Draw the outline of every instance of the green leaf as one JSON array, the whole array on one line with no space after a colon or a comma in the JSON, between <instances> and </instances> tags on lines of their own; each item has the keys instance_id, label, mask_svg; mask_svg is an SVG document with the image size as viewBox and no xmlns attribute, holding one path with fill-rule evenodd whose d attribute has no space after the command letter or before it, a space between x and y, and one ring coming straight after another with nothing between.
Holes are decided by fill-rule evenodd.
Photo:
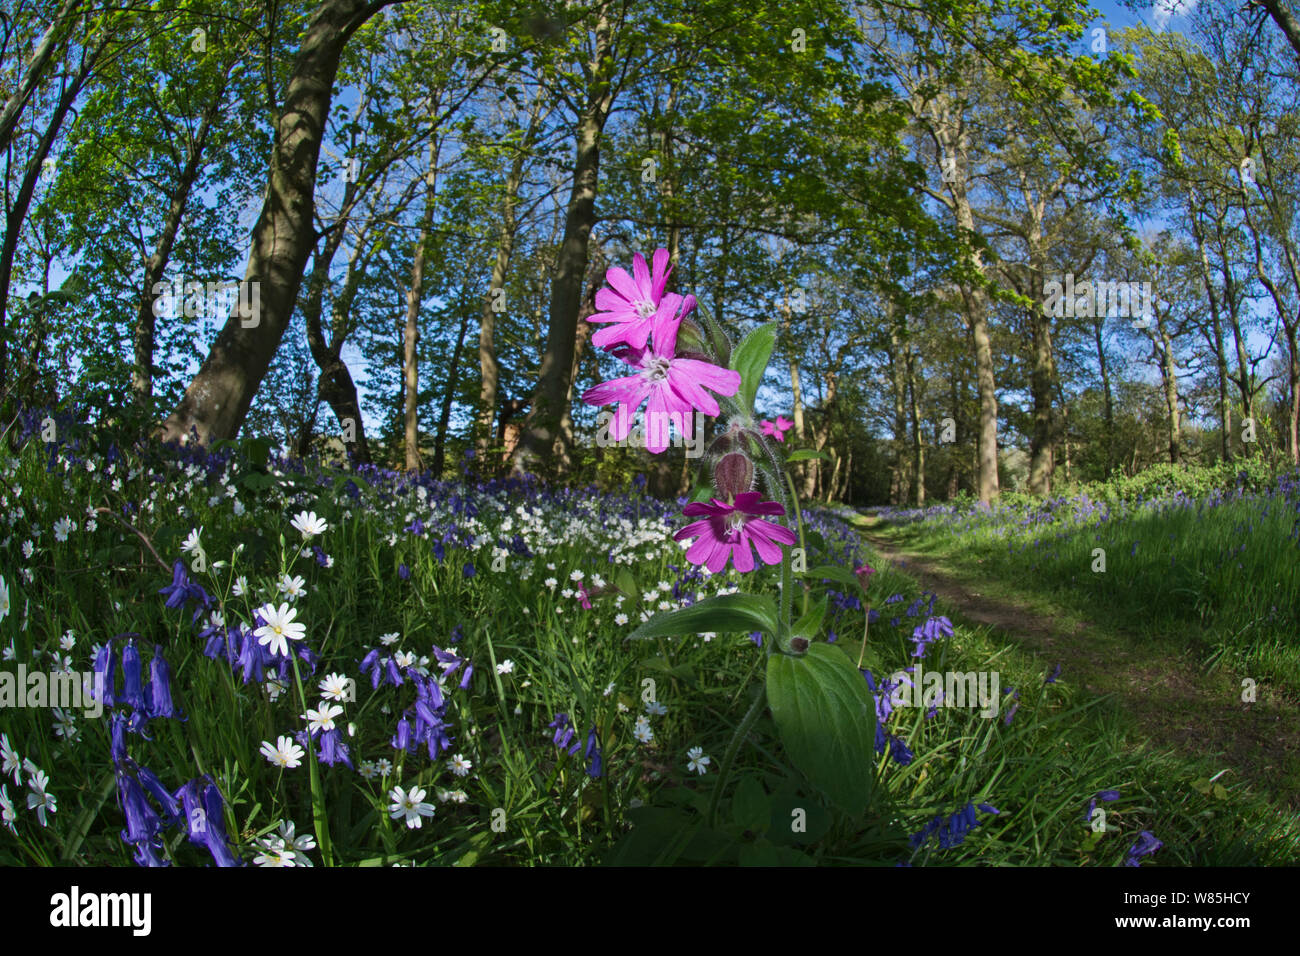
<instances>
[{"instance_id":1,"label":"green leaf","mask_svg":"<svg viewBox=\"0 0 1300 956\"><path fill-rule=\"evenodd\" d=\"M792 452L785 460L789 463L812 459L817 459L830 460L829 456L826 452L813 449L803 449Z\"/></svg>"},{"instance_id":2,"label":"green leaf","mask_svg":"<svg viewBox=\"0 0 1300 956\"><path fill-rule=\"evenodd\" d=\"M636 629L629 637L637 639L708 632L727 633L759 630L769 634L776 633L777 615L775 606L771 598L765 595L750 595L737 593L710 597L691 606L659 614Z\"/></svg>"},{"instance_id":3,"label":"green leaf","mask_svg":"<svg viewBox=\"0 0 1300 956\"><path fill-rule=\"evenodd\" d=\"M864 813L871 800L874 778L875 707L864 680L845 654L829 644L813 643L804 656L773 654L768 662L766 687L771 710L787 754L796 767L839 808L854 816Z\"/></svg>"},{"instance_id":4,"label":"green leaf","mask_svg":"<svg viewBox=\"0 0 1300 956\"><path fill-rule=\"evenodd\" d=\"M828 597L824 593L819 602L795 623L792 629L792 636L803 637L812 640L819 632L828 607Z\"/></svg>"},{"instance_id":5,"label":"green leaf","mask_svg":"<svg viewBox=\"0 0 1300 956\"><path fill-rule=\"evenodd\" d=\"M738 396L742 398L747 409L752 410L757 392L774 348L776 339L776 323L767 323L753 330L736 349L731 358L731 368L741 373L742 381Z\"/></svg>"},{"instance_id":6,"label":"green leaf","mask_svg":"<svg viewBox=\"0 0 1300 956\"><path fill-rule=\"evenodd\" d=\"M636 580L629 570L622 568L616 576L615 583L618 590L628 597L637 598L639 592Z\"/></svg>"},{"instance_id":7,"label":"green leaf","mask_svg":"<svg viewBox=\"0 0 1300 956\"><path fill-rule=\"evenodd\" d=\"M670 865L678 860L692 840L700 826L699 820L679 810L653 807L642 807L628 811L627 818L634 826L612 849L606 861L607 865L623 866Z\"/></svg>"},{"instance_id":8,"label":"green leaf","mask_svg":"<svg viewBox=\"0 0 1300 956\"><path fill-rule=\"evenodd\" d=\"M732 817L735 823L743 829L758 833L766 829L770 821L771 813L767 795L758 780L752 776L746 776L737 784L732 803Z\"/></svg>"}]
</instances>

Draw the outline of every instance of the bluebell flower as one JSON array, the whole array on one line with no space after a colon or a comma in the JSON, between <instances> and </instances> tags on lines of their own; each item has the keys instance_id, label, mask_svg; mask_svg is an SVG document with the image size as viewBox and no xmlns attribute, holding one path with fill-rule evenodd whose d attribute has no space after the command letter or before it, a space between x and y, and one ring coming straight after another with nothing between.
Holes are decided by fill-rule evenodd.
<instances>
[{"instance_id":1,"label":"bluebell flower","mask_svg":"<svg viewBox=\"0 0 1300 956\"><path fill-rule=\"evenodd\" d=\"M241 644L237 663L242 671L242 681L246 684L253 680L260 684L264 679L264 671L269 664L273 663L268 656L268 648L260 644L254 636L253 630L240 630Z\"/></svg>"},{"instance_id":2,"label":"bluebell flower","mask_svg":"<svg viewBox=\"0 0 1300 956\"><path fill-rule=\"evenodd\" d=\"M574 741L575 732L566 713L557 713L554 720L548 724L548 728L554 729L553 742L557 748L567 749L571 756L579 749L580 745Z\"/></svg>"},{"instance_id":3,"label":"bluebell flower","mask_svg":"<svg viewBox=\"0 0 1300 956\"><path fill-rule=\"evenodd\" d=\"M1048 684L1054 684L1062 669L1062 665L1057 663L1052 673L1044 682Z\"/></svg>"},{"instance_id":4,"label":"bluebell flower","mask_svg":"<svg viewBox=\"0 0 1300 956\"><path fill-rule=\"evenodd\" d=\"M588 775L593 778L600 778L603 774L603 758L602 753L597 744L596 728L594 723L589 731L584 756L589 762L587 770Z\"/></svg>"},{"instance_id":5,"label":"bluebell flower","mask_svg":"<svg viewBox=\"0 0 1300 956\"><path fill-rule=\"evenodd\" d=\"M318 755L320 762L328 766L332 766L338 763L342 763L348 767L353 769L348 746L344 743L340 729L336 727L331 730L322 732L319 737L319 746Z\"/></svg>"},{"instance_id":6,"label":"bluebell flower","mask_svg":"<svg viewBox=\"0 0 1300 956\"><path fill-rule=\"evenodd\" d=\"M398 575L402 580L408 580L410 576L410 571L406 564L404 563L399 564Z\"/></svg>"},{"instance_id":7,"label":"bluebell flower","mask_svg":"<svg viewBox=\"0 0 1300 956\"><path fill-rule=\"evenodd\" d=\"M164 607L176 610L184 605L188 589L188 580L183 563L178 560L174 564L172 585L159 589L158 593L168 596Z\"/></svg>"},{"instance_id":8,"label":"bluebell flower","mask_svg":"<svg viewBox=\"0 0 1300 956\"><path fill-rule=\"evenodd\" d=\"M913 849L918 848L937 833L939 849L943 850L961 844L969 832L982 823L977 817L975 806L969 802L966 806L954 813L946 820L941 816L936 816L919 831L909 838ZM981 803L978 810L997 815L1000 811L990 805Z\"/></svg>"},{"instance_id":9,"label":"bluebell flower","mask_svg":"<svg viewBox=\"0 0 1300 956\"><path fill-rule=\"evenodd\" d=\"M161 839L154 840L143 840L134 844L135 848L133 855L133 860L138 866L147 867L165 867L171 864L160 856L163 848Z\"/></svg>"},{"instance_id":10,"label":"bluebell flower","mask_svg":"<svg viewBox=\"0 0 1300 956\"><path fill-rule=\"evenodd\" d=\"M223 801L220 792L214 783L209 782L203 790L202 799L205 812L206 836L205 844L218 867L228 867L241 866L242 862L234 852L228 841L224 821Z\"/></svg>"},{"instance_id":11,"label":"bluebell flower","mask_svg":"<svg viewBox=\"0 0 1300 956\"><path fill-rule=\"evenodd\" d=\"M104 644L96 655L93 665L94 673L103 675L103 681L104 707L111 707L115 705L116 657L113 648L113 641L110 640Z\"/></svg>"},{"instance_id":12,"label":"bluebell flower","mask_svg":"<svg viewBox=\"0 0 1300 956\"><path fill-rule=\"evenodd\" d=\"M163 656L160 644L155 646L154 654L150 666L150 682L147 689L147 705L146 710L150 718L172 718L178 715L172 699L170 667Z\"/></svg>"},{"instance_id":13,"label":"bluebell flower","mask_svg":"<svg viewBox=\"0 0 1300 956\"><path fill-rule=\"evenodd\" d=\"M891 735L890 744L890 748L891 756L896 763L903 766L910 764L914 758L914 754L902 739L902 738Z\"/></svg>"},{"instance_id":14,"label":"bluebell flower","mask_svg":"<svg viewBox=\"0 0 1300 956\"><path fill-rule=\"evenodd\" d=\"M307 665L309 674L315 674L320 658L304 641L297 644L297 656ZM281 675L287 678L287 673L292 669L288 658L281 658L281 665L285 673Z\"/></svg>"},{"instance_id":15,"label":"bluebell flower","mask_svg":"<svg viewBox=\"0 0 1300 956\"><path fill-rule=\"evenodd\" d=\"M399 719L395 736L392 739L392 747L397 750L405 751L409 751L411 744L411 728L409 720L404 716Z\"/></svg>"},{"instance_id":16,"label":"bluebell flower","mask_svg":"<svg viewBox=\"0 0 1300 956\"><path fill-rule=\"evenodd\" d=\"M473 563L466 563L463 567L463 576L466 578L473 578L476 574L476 569Z\"/></svg>"},{"instance_id":17,"label":"bluebell flower","mask_svg":"<svg viewBox=\"0 0 1300 956\"><path fill-rule=\"evenodd\" d=\"M127 704L137 711L145 711L145 703L142 679L142 664L139 651L132 639L128 641L122 652L122 667L124 684L120 702Z\"/></svg>"},{"instance_id":18,"label":"bluebell flower","mask_svg":"<svg viewBox=\"0 0 1300 956\"><path fill-rule=\"evenodd\" d=\"M1128 857L1125 862L1125 866L1138 867L1140 858L1154 853L1165 845L1148 831L1144 830L1139 833L1138 839L1132 846L1129 851Z\"/></svg>"},{"instance_id":19,"label":"bluebell flower","mask_svg":"<svg viewBox=\"0 0 1300 956\"><path fill-rule=\"evenodd\" d=\"M110 751L111 757L115 764L121 764L126 758L126 744L125 740L127 729L127 719L122 711L113 711L110 717Z\"/></svg>"},{"instance_id":20,"label":"bluebell flower","mask_svg":"<svg viewBox=\"0 0 1300 956\"><path fill-rule=\"evenodd\" d=\"M163 816L168 826L178 822L181 810L181 806L174 796L169 792L158 777L148 767L136 766L137 781L150 793L163 809Z\"/></svg>"},{"instance_id":21,"label":"bluebell flower","mask_svg":"<svg viewBox=\"0 0 1300 956\"><path fill-rule=\"evenodd\" d=\"M380 650L376 648L369 651L360 663L360 669L363 674L369 673L372 683L372 689L377 689L383 676L383 670Z\"/></svg>"},{"instance_id":22,"label":"bluebell flower","mask_svg":"<svg viewBox=\"0 0 1300 956\"><path fill-rule=\"evenodd\" d=\"M121 832L121 837L125 842L133 844L151 839L162 827L162 822L156 811L150 806L144 791L137 780L124 770L117 770L118 801L126 820L126 829Z\"/></svg>"}]
</instances>

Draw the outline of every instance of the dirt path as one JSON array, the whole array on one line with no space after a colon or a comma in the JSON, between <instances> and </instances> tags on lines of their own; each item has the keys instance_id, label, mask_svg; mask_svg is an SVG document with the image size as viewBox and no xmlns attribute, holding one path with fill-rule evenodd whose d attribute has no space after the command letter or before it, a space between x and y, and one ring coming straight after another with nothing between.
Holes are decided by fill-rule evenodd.
<instances>
[{"instance_id":1,"label":"dirt path","mask_svg":"<svg viewBox=\"0 0 1300 956\"><path fill-rule=\"evenodd\" d=\"M1160 749L1170 749L1192 758L1211 758L1219 769L1230 768L1232 773L1300 810L1300 740L1295 730L1300 719L1300 703L1261 686L1256 703L1242 703L1241 676L1222 669L1207 674L1191 647L1179 651L1167 644L1154 645L1137 635L1096 626L1065 613L1048 613L1032 605L1042 603L1016 591L1014 583L996 581L949 567L937 558L901 549L880 533L881 525L870 518L857 525L864 538L879 555L916 580L969 621L992 626L1022 650L1039 658L1047 668L1061 664L1060 679L1088 693L1111 695L1118 708L1135 720L1139 733Z\"/></svg>"}]
</instances>

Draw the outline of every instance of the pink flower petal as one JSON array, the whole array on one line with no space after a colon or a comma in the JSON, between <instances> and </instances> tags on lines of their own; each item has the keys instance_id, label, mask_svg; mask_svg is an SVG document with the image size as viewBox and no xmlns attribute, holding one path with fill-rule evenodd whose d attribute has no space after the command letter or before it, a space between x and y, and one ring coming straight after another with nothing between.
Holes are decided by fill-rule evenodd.
<instances>
[{"instance_id":1,"label":"pink flower petal","mask_svg":"<svg viewBox=\"0 0 1300 956\"><path fill-rule=\"evenodd\" d=\"M644 256L640 253L635 253L633 259L633 273L638 292L638 300L650 300L652 286L650 273Z\"/></svg>"},{"instance_id":2,"label":"pink flower petal","mask_svg":"<svg viewBox=\"0 0 1300 956\"><path fill-rule=\"evenodd\" d=\"M722 396L729 397L737 393L741 383L741 376L739 372L722 368L711 363L693 359L675 359L672 365L690 376L692 380Z\"/></svg>"},{"instance_id":3,"label":"pink flower petal","mask_svg":"<svg viewBox=\"0 0 1300 956\"><path fill-rule=\"evenodd\" d=\"M630 404L634 408L638 408L648 395L650 386L642 374L635 374L601 383L586 390L581 397L584 403L597 406L618 402Z\"/></svg>"},{"instance_id":4,"label":"pink flower petal","mask_svg":"<svg viewBox=\"0 0 1300 956\"><path fill-rule=\"evenodd\" d=\"M653 301L660 301L666 287L668 278L673 269L668 266L669 258L668 249L660 248L655 251L653 258L653 274L652 297Z\"/></svg>"},{"instance_id":5,"label":"pink flower petal","mask_svg":"<svg viewBox=\"0 0 1300 956\"><path fill-rule=\"evenodd\" d=\"M755 564L749 541L745 535L741 534L732 546L732 562L737 571L744 573L754 570Z\"/></svg>"},{"instance_id":6,"label":"pink flower petal","mask_svg":"<svg viewBox=\"0 0 1300 956\"><path fill-rule=\"evenodd\" d=\"M606 282L629 303L635 303L640 297L636 284L626 271L620 267L612 267L606 271Z\"/></svg>"}]
</instances>

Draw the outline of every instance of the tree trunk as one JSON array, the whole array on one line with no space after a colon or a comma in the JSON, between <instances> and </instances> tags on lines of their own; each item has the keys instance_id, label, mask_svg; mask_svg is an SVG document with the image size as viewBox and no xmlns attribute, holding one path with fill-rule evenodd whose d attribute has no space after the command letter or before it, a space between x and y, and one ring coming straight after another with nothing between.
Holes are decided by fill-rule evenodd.
<instances>
[{"instance_id":1,"label":"tree trunk","mask_svg":"<svg viewBox=\"0 0 1300 956\"><path fill-rule=\"evenodd\" d=\"M141 298L134 331L134 365L131 387L133 401L142 409L147 408L152 398L155 340L155 304L154 285L162 280L187 205L190 192L203 166L202 157L213 122L220 109L225 87L223 83L205 112L190 146L185 163L172 194L168 210L154 250L146 264Z\"/></svg>"},{"instance_id":2,"label":"tree trunk","mask_svg":"<svg viewBox=\"0 0 1300 956\"><path fill-rule=\"evenodd\" d=\"M317 254L310 281L307 300L302 309L309 348L320 373L317 390L318 401L326 401L338 420L344 445L356 445L350 450L353 462L358 465L371 463L371 454L362 419L356 385L345 362L340 357L346 336L347 320L377 242L364 254L360 242L350 256L343 286L332 307L331 339L327 344L322 330L321 319L323 292L332 260L344 234L341 228L332 234L325 250ZM314 410L299 440L299 456L306 456L315 422Z\"/></svg>"},{"instance_id":3,"label":"tree trunk","mask_svg":"<svg viewBox=\"0 0 1300 956\"><path fill-rule=\"evenodd\" d=\"M14 260L23 226L27 216L39 176L59 131L88 76L102 48L98 47L84 55L77 72L62 88L46 127L26 168L5 218L5 233L0 253L0 391L7 385L7 327L8 304Z\"/></svg>"},{"instance_id":4,"label":"tree trunk","mask_svg":"<svg viewBox=\"0 0 1300 956\"><path fill-rule=\"evenodd\" d=\"M1210 308L1212 335L1208 336L1215 355L1218 377L1218 390L1221 434L1221 450L1223 461L1231 460L1230 434L1231 428L1231 412L1227 397L1228 383L1228 372L1220 308L1216 287L1211 280L1208 257L1198 215L1193 209L1191 224L1201 266L1201 275Z\"/></svg>"},{"instance_id":5,"label":"tree trunk","mask_svg":"<svg viewBox=\"0 0 1300 956\"><path fill-rule=\"evenodd\" d=\"M903 504L910 486L910 472L906 453L907 435L904 370L898 333L892 322L893 306L886 304L887 321L891 321L887 355L889 362L891 393L893 404L893 467L891 472L890 505L898 506Z\"/></svg>"},{"instance_id":6,"label":"tree trunk","mask_svg":"<svg viewBox=\"0 0 1300 956\"><path fill-rule=\"evenodd\" d=\"M1040 497L1048 497L1051 492L1054 440L1052 396L1054 388L1054 368L1050 318L1040 303L1028 312L1032 338L1031 392L1033 407L1033 424L1029 476L1030 493Z\"/></svg>"},{"instance_id":7,"label":"tree trunk","mask_svg":"<svg viewBox=\"0 0 1300 956\"><path fill-rule=\"evenodd\" d=\"M69 37L71 29L69 23L74 17L75 8L80 5L81 0L65 0L59 11L52 20L31 54L23 80L14 90L0 113L0 152L4 152L9 144L20 117L38 86L57 49Z\"/></svg>"},{"instance_id":8,"label":"tree trunk","mask_svg":"<svg viewBox=\"0 0 1300 956\"><path fill-rule=\"evenodd\" d=\"M1169 417L1169 448L1170 464L1177 465L1180 461L1180 414L1175 360L1173 352L1172 338L1168 325L1168 319L1157 305L1155 312L1159 342L1159 353L1167 413Z\"/></svg>"},{"instance_id":9,"label":"tree trunk","mask_svg":"<svg viewBox=\"0 0 1300 956\"><path fill-rule=\"evenodd\" d=\"M1237 295L1236 284L1228 254L1226 240L1220 227L1217 232L1222 275L1224 280L1225 300L1237 358L1237 373L1233 378L1241 399L1243 421L1253 419L1254 411L1253 401L1254 391L1251 386L1252 372L1240 318L1240 303ZM1248 450L1243 447L1243 454L1248 454Z\"/></svg>"},{"instance_id":10,"label":"tree trunk","mask_svg":"<svg viewBox=\"0 0 1300 956\"><path fill-rule=\"evenodd\" d=\"M419 236L414 250L410 283L406 299L403 363L403 424L406 471L418 471L424 466L419 450L418 421L418 401L419 369L418 350L419 332L418 321L428 249L436 205L437 165L441 141L436 135L430 140L425 205L421 218Z\"/></svg>"},{"instance_id":11,"label":"tree trunk","mask_svg":"<svg viewBox=\"0 0 1300 956\"><path fill-rule=\"evenodd\" d=\"M514 158L506 181L502 212L502 222L498 234L498 246L488 291L485 296L480 316L479 357L481 376L478 413L475 426L477 463L480 470L487 467L488 450L492 443L500 370L495 351L495 305L499 297L503 304L505 283L516 240L516 211L527 151L533 139L540 112L540 94L534 101L528 132Z\"/></svg>"},{"instance_id":12,"label":"tree trunk","mask_svg":"<svg viewBox=\"0 0 1300 956\"><path fill-rule=\"evenodd\" d=\"M1277 0L1258 0L1259 5L1267 12L1281 30L1299 57L1300 55L1300 22L1287 6Z\"/></svg>"},{"instance_id":13,"label":"tree trunk","mask_svg":"<svg viewBox=\"0 0 1300 956\"><path fill-rule=\"evenodd\" d=\"M997 443L997 417L998 413L991 342L985 310L985 295L978 289L962 289L962 295L974 348L980 406L978 438L978 496L982 504L989 505L999 494Z\"/></svg>"},{"instance_id":14,"label":"tree trunk","mask_svg":"<svg viewBox=\"0 0 1300 956\"><path fill-rule=\"evenodd\" d=\"M950 392L951 410L954 426L954 441L949 461L949 470L946 494L947 500L952 500L958 494L960 477L959 456L956 450L962 446L962 417L960 413L960 396L961 390L956 371L956 362L950 377Z\"/></svg>"},{"instance_id":15,"label":"tree trunk","mask_svg":"<svg viewBox=\"0 0 1300 956\"><path fill-rule=\"evenodd\" d=\"M1106 434L1103 446L1105 457L1105 475L1109 476L1113 462L1113 441L1114 431L1113 398L1104 344L1102 319L1094 316L1093 323L1094 340L1097 352L1100 373L1103 386L1104 420L1106 427Z\"/></svg>"},{"instance_id":16,"label":"tree trunk","mask_svg":"<svg viewBox=\"0 0 1300 956\"><path fill-rule=\"evenodd\" d=\"M596 28L596 47L590 69L591 82L586 103L578 122L573 182L565 216L564 234L552 285L547 339L532 404L512 463L515 473L537 471L545 457L551 454L560 423L574 357L578 316L582 303L590 234L595 221L595 201L598 183L600 138L614 97L609 78L613 66L611 54L611 25L602 7Z\"/></svg>"},{"instance_id":17,"label":"tree trunk","mask_svg":"<svg viewBox=\"0 0 1300 956\"><path fill-rule=\"evenodd\" d=\"M463 353L465 337L468 331L471 313L467 310L463 312L448 372L435 441L434 456L432 472L435 479L441 479L445 461L445 447L451 412L454 401L459 378L461 357Z\"/></svg>"},{"instance_id":18,"label":"tree trunk","mask_svg":"<svg viewBox=\"0 0 1300 956\"><path fill-rule=\"evenodd\" d=\"M909 345L906 358L907 389L909 394L913 452L913 500L916 507L923 507L925 503L925 455L924 438L921 428L919 409L918 386L915 366L916 356Z\"/></svg>"},{"instance_id":19,"label":"tree trunk","mask_svg":"<svg viewBox=\"0 0 1300 956\"><path fill-rule=\"evenodd\" d=\"M277 120L265 201L253 231L245 282L258 293L258 309L246 320L234 309L178 406L159 427L161 439L186 440L193 431L203 443L236 436L293 313L305 266L317 239L313 224L316 171L335 79L344 47L358 27L387 4L389 0L324 0L309 22L292 69L282 110Z\"/></svg>"}]
</instances>

